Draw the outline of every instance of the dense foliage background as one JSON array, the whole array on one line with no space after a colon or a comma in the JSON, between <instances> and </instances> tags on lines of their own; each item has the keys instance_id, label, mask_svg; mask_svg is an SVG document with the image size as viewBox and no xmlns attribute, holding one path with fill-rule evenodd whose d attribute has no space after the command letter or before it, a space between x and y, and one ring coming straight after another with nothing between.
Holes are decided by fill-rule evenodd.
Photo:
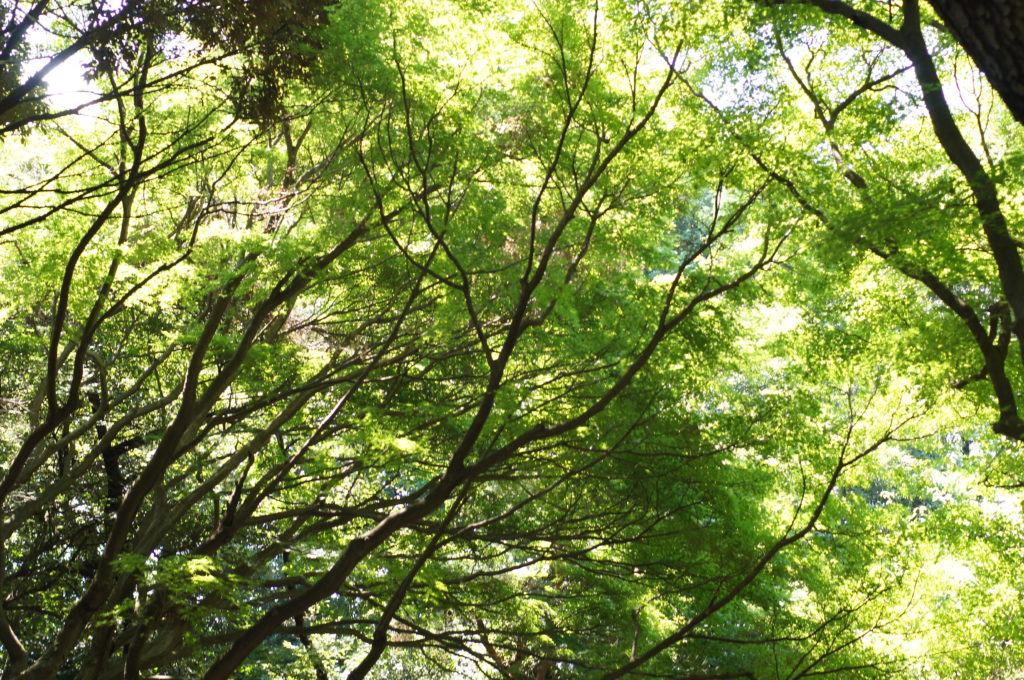
<instances>
[{"instance_id":1,"label":"dense foliage background","mask_svg":"<svg viewBox=\"0 0 1024 680\"><path fill-rule=\"evenodd\" d=\"M1021 562L1024 558L1024 424L1017 401L1023 387L1022 126L987 82L1014 82L998 44L1024 23L1008 9L999 31L977 37L977 17L1001 13L1002 3L841 0L778 1L260 0L7 1L0 9L0 644L4 679L638 678L796 680L800 678L1024 678Z\"/></svg>"}]
</instances>

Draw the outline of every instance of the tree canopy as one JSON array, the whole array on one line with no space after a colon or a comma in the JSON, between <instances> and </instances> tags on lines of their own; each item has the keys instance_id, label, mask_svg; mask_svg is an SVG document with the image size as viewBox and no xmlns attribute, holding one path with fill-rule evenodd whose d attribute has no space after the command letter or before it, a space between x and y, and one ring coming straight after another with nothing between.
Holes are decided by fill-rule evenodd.
<instances>
[{"instance_id":1,"label":"tree canopy","mask_svg":"<svg viewBox=\"0 0 1024 680\"><path fill-rule=\"evenodd\" d=\"M218 2L211 0L11 0L0 16L0 408L0 652L4 680L444 678L927 679L1022 677L1024 486L1024 267L1021 260L1022 134L1009 67L985 61L998 52L962 3L858 0L597 0L385 0Z\"/></svg>"}]
</instances>

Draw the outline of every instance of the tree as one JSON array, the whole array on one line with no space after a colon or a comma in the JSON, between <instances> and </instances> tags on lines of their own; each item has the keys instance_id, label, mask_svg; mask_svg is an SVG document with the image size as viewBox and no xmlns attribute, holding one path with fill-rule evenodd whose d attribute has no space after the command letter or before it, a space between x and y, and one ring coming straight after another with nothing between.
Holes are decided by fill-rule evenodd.
<instances>
[{"instance_id":1,"label":"tree","mask_svg":"<svg viewBox=\"0 0 1024 680\"><path fill-rule=\"evenodd\" d=\"M919 2L904 2L898 13L889 8L887 18L844 2L814 1L808 3L859 28L884 48L871 57L862 57L866 66L864 79L831 104L812 85L808 74L801 74L793 62L787 62L790 71L813 106L827 136L832 136L838 117L850 106L872 91L878 91L904 71L912 71L919 94L915 94L927 112L932 131L947 160L960 176L955 186L968 189L976 211L973 229L984 235L983 249L998 277L999 295L994 297L987 291L991 277L986 271L983 281L953 281L937 273L948 264L913 254L914 243L898 244L888 232L879 240L862 239L870 252L891 262L898 271L926 286L943 305L959 318L971 336L982 363L981 369L951 380L962 387L975 380L987 380L997 399L999 415L992 428L1010 439L1020 439L1022 431L1014 383L1020 361L1009 353L1011 339L1019 340L1019 320L1024 312L1024 272L1017 241L1011 231L1012 209L1006 207L994 176L998 171L985 136L989 132L977 108L978 141L984 155L973 150L944 93L934 57L927 41ZM834 141L830 143L837 162L849 182L863 194L862 202L875 200L862 176L847 164ZM808 211L827 222L825 213L793 183L789 184L796 200L803 203ZM882 72L892 56L893 49L905 65ZM959 291L965 288L976 291L987 290L977 302ZM784 53L787 47L779 41L778 49ZM978 108L984 106L980 98L975 103Z\"/></svg>"},{"instance_id":2,"label":"tree","mask_svg":"<svg viewBox=\"0 0 1024 680\"><path fill-rule=\"evenodd\" d=\"M931 4L949 29L990 81L1017 121L1024 124L1024 101L1021 86L1021 65L1024 61L1024 56L1017 52L1020 45L1024 18L1019 8L1011 3L993 2L960 2L949 0L929 0Z\"/></svg>"},{"instance_id":3,"label":"tree","mask_svg":"<svg viewBox=\"0 0 1024 680\"><path fill-rule=\"evenodd\" d=\"M917 659L877 640L910 636L902 615L920 606L912 574L922 568L906 541L925 546L919 472L903 462L936 424L978 427L934 403L951 397L944 376L927 375L883 324L903 296L923 311L933 301L906 281L913 262L886 250L900 234L880 222L848 266L811 274L829 255L813 243L848 244L849 197L814 164L802 174L796 161L815 147L806 128L785 148L770 133L807 126L792 109L766 116L775 102L756 93L757 79L794 78L834 143L826 147L856 193L877 182L846 153L838 114L872 118L860 106L875 95L890 55L869 64L858 95L839 107L786 50L810 25L780 21L778 34L739 38L758 14L632 4L388 3L361 0L306 14L290 4L245 5L129 4L99 22L121 37L112 59L95 61L95 108L27 115L6 129L0 354L19 371L4 375L0 642L8 678L277 677L630 677L900 677ZM112 41L71 20L87 5L55 8L53 26L71 26L64 43L107 55ZM990 353L1006 355L1006 325L986 336ZM854 279L873 266L882 284L866 295ZM865 41L845 36L841 57L861 53ZM879 211L899 214L899 200L879 200ZM913 125L912 112L892 120L893 130Z\"/></svg>"},{"instance_id":4,"label":"tree","mask_svg":"<svg viewBox=\"0 0 1024 680\"><path fill-rule=\"evenodd\" d=\"M15 2L0 10L4 39L0 52L3 70L0 74L0 135L48 120L54 120L79 113L90 105L123 96L122 87L142 87L141 83L114 82L126 76L145 47L159 45L171 54L182 49L182 39L192 40L200 50L213 51L215 62L231 55L239 56L241 65L230 79L231 95L237 113L250 120L266 121L278 115L283 81L301 77L310 67L313 33L326 19L323 1L312 0L298 7L290 3L186 1L178 3L155 0L129 0L116 7L86 0ZM67 109L54 108L46 104L45 79L57 69L75 59L82 60L95 79L111 79L109 89ZM24 72L26 63L43 62L30 74ZM161 84L173 79L172 73L164 73ZM186 69L197 68L194 60Z\"/></svg>"}]
</instances>

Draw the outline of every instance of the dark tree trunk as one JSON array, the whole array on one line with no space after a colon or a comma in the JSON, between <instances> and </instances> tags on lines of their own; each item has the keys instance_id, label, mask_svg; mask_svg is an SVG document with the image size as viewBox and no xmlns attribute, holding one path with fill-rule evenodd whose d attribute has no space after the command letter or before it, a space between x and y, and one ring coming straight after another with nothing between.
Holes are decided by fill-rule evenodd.
<instances>
[{"instance_id":1,"label":"dark tree trunk","mask_svg":"<svg viewBox=\"0 0 1024 680\"><path fill-rule=\"evenodd\" d=\"M958 41L990 81L1019 123L1024 124L1024 3L1019 0L928 0Z\"/></svg>"}]
</instances>

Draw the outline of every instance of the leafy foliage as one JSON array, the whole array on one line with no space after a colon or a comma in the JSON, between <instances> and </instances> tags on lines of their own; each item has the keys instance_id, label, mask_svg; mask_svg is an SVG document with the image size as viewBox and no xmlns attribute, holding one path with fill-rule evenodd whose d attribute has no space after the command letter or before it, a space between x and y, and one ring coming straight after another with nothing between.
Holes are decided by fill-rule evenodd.
<instances>
[{"instance_id":1,"label":"leafy foliage","mask_svg":"<svg viewBox=\"0 0 1024 680\"><path fill-rule=\"evenodd\" d=\"M1016 413L1023 282L1018 251L1019 130L926 7L862 2L344 2L160 2L41 2L8 9L0 75L0 291L0 505L0 632L5 678L534 678L893 678L1014 677L1019 674L1020 420ZM45 74L77 54L94 95L62 109L43 89ZM28 54L46 65L31 75Z\"/></svg>"}]
</instances>

